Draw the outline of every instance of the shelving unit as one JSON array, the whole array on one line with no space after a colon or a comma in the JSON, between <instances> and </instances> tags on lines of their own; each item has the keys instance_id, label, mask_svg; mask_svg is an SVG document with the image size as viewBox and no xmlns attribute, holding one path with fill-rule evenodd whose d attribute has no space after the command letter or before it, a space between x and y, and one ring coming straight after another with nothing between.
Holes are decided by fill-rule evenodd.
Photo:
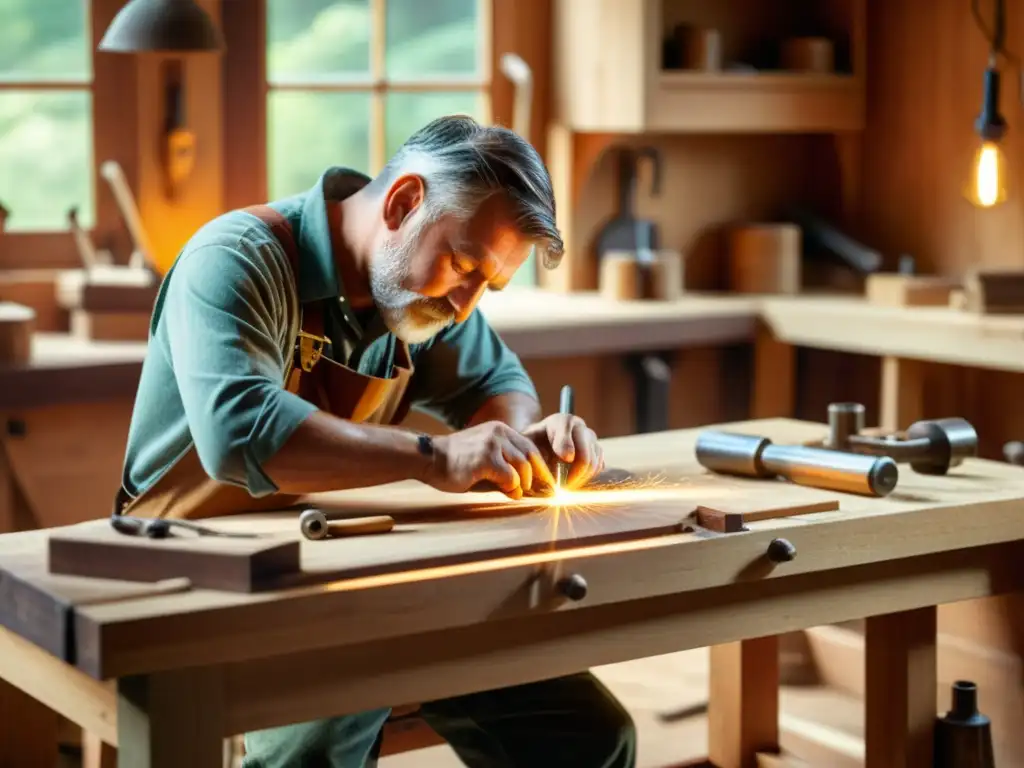
<instances>
[{"instance_id":1,"label":"shelving unit","mask_svg":"<svg viewBox=\"0 0 1024 768\"><path fill-rule=\"evenodd\" d=\"M560 225L568 247L565 262L559 270L540 274L540 283L548 289L569 291L590 286L585 249L574 244L584 239L576 230L577 201L595 163L612 143L636 142L652 136L727 134L825 134L835 136L841 170L844 211L853 209L859 190L860 135L865 123L866 0L564 0L554 0L552 119L548 141L548 161L559 205ZM720 54L718 67L682 69L670 56L670 43L681 25L714 32ZM782 62L782 45L788 38L826 38L832 45L834 66L827 72L786 71Z\"/></svg>"}]
</instances>

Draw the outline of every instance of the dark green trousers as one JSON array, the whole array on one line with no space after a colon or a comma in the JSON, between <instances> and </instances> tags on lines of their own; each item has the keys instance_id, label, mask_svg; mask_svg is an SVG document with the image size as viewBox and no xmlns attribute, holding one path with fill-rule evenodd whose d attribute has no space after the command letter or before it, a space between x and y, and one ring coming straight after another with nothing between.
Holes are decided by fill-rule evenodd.
<instances>
[{"instance_id":1,"label":"dark green trousers","mask_svg":"<svg viewBox=\"0 0 1024 768\"><path fill-rule=\"evenodd\" d=\"M631 718L593 674L583 673L571 676L425 703L418 714L452 747L467 768L568 768L634 768L636 761L636 736ZM242 768L375 768L380 730L391 711L384 709L250 733L245 736L246 752Z\"/></svg>"}]
</instances>

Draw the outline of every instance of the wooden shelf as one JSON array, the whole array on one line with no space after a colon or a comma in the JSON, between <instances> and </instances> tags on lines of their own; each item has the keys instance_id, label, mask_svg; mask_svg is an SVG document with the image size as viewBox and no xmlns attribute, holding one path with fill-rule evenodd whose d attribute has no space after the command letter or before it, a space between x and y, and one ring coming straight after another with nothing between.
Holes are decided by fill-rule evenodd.
<instances>
[{"instance_id":1,"label":"wooden shelf","mask_svg":"<svg viewBox=\"0 0 1024 768\"><path fill-rule=\"evenodd\" d=\"M574 132L630 134L653 133L845 133L863 130L865 117L864 59L863 52L864 0L826 2L820 10L821 26L843 54L835 75L779 71L770 61L758 62L757 71L707 72L662 69L662 51L667 32L681 17L722 31L726 42L726 66L769 40L784 39L800 30L805 6L794 0L770 13L762 6L742 0L719 0L712 9L694 0L557 0L555 8L555 51L554 104L555 122Z\"/></svg>"},{"instance_id":2,"label":"wooden shelf","mask_svg":"<svg viewBox=\"0 0 1024 768\"><path fill-rule=\"evenodd\" d=\"M647 106L646 126L648 131L681 133L696 132L734 133L839 132L862 130L864 122L864 89L861 79L852 75L809 75L777 72L712 74L678 71L661 71L653 83Z\"/></svg>"}]
</instances>

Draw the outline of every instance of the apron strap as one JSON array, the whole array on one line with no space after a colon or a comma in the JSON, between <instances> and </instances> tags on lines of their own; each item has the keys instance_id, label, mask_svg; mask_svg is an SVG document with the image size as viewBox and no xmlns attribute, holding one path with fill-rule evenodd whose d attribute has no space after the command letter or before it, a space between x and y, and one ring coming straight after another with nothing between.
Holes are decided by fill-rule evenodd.
<instances>
[{"instance_id":1,"label":"apron strap","mask_svg":"<svg viewBox=\"0 0 1024 768\"><path fill-rule=\"evenodd\" d=\"M328 342L324 334L324 315L322 302L312 302L307 304L300 304L300 333L292 363L292 369L285 378L286 382L290 381L295 370L309 371L323 353ZM299 283L300 269L300 254L289 222L285 216L267 204L247 206L244 211L258 218L271 229L272 233L281 245L288 259L297 287Z\"/></svg>"}]
</instances>

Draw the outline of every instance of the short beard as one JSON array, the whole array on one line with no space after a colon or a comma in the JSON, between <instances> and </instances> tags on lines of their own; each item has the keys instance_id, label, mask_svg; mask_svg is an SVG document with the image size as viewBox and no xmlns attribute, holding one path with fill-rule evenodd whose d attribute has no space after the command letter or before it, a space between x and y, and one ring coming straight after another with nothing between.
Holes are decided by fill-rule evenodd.
<instances>
[{"instance_id":1,"label":"short beard","mask_svg":"<svg viewBox=\"0 0 1024 768\"><path fill-rule=\"evenodd\" d=\"M417 223L402 246L386 244L375 253L370 266L369 277L371 296L389 330L400 340L408 344L416 344L426 342L452 323L455 314L450 302L443 298L424 297L403 287L410 273L410 260L427 220L424 216Z\"/></svg>"}]
</instances>

